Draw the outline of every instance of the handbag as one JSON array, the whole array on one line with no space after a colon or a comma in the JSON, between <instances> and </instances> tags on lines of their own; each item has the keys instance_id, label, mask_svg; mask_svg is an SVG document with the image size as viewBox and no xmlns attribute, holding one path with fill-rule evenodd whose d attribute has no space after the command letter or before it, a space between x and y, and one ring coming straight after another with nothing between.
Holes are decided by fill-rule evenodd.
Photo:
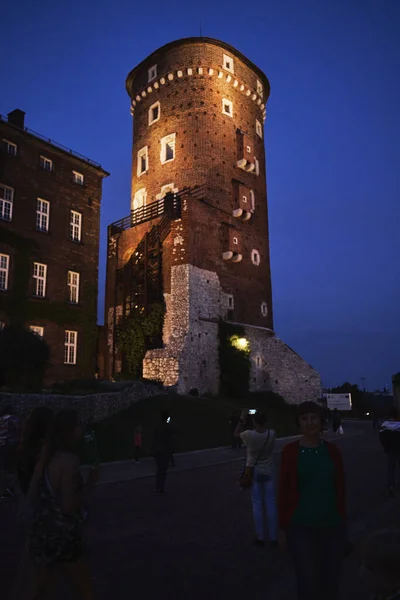
<instances>
[{"instance_id":1,"label":"handbag","mask_svg":"<svg viewBox=\"0 0 400 600\"><path fill-rule=\"evenodd\" d=\"M268 435L266 440L255 462L254 466L246 466L246 464L243 466L241 474L238 481L240 489L243 490L250 489L253 483L254 475L254 469L262 455L268 443L270 436L270 432L268 429Z\"/></svg>"}]
</instances>

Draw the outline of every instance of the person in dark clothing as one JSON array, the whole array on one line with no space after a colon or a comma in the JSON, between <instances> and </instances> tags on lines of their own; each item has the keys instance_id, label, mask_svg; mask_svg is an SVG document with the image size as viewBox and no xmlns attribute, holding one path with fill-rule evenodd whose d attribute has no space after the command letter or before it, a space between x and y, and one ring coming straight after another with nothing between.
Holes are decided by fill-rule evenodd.
<instances>
[{"instance_id":1,"label":"person in dark clothing","mask_svg":"<svg viewBox=\"0 0 400 600\"><path fill-rule=\"evenodd\" d=\"M336 408L333 410L332 417L332 424L333 432L336 433L337 433L339 428L341 425L341 417L339 412Z\"/></svg>"},{"instance_id":2,"label":"person in dark clothing","mask_svg":"<svg viewBox=\"0 0 400 600\"><path fill-rule=\"evenodd\" d=\"M41 406L34 409L25 424L23 431L21 443L18 450L17 465L17 472L20 489L24 496L28 493L30 482L37 462L44 443L50 430L54 417L54 413L49 407Z\"/></svg>"},{"instance_id":3,"label":"person in dark clothing","mask_svg":"<svg viewBox=\"0 0 400 600\"><path fill-rule=\"evenodd\" d=\"M235 435L235 431L239 422L240 418L240 416L238 412L233 412L231 417L229 420L229 422L231 429L232 448L234 449L238 448L240 449L242 445L242 440L236 436Z\"/></svg>"},{"instance_id":4,"label":"person in dark clothing","mask_svg":"<svg viewBox=\"0 0 400 600\"><path fill-rule=\"evenodd\" d=\"M12 406L7 406L0 412L0 497L3 499L12 499L16 498L16 494L14 490L17 450L20 439L20 426L18 417L15 414Z\"/></svg>"},{"instance_id":5,"label":"person in dark clothing","mask_svg":"<svg viewBox=\"0 0 400 600\"><path fill-rule=\"evenodd\" d=\"M390 497L394 497L396 485L396 466L400 467L400 415L396 415L396 417L391 420L383 422L379 435L380 441L387 456L387 484Z\"/></svg>"},{"instance_id":6,"label":"person in dark clothing","mask_svg":"<svg viewBox=\"0 0 400 600\"><path fill-rule=\"evenodd\" d=\"M170 416L168 411L163 411L161 415L161 423L156 429L154 434L153 451L152 453L156 462L157 469L156 476L156 486L154 491L159 494L165 493L165 483L167 471L173 456L173 433L170 421Z\"/></svg>"}]
</instances>

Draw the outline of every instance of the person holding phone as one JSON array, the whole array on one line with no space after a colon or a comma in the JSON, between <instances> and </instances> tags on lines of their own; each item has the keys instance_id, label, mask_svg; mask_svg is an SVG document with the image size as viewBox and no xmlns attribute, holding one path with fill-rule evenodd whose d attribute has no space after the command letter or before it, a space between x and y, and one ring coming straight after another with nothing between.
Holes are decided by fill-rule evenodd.
<instances>
[{"instance_id":1,"label":"person holding phone","mask_svg":"<svg viewBox=\"0 0 400 600\"><path fill-rule=\"evenodd\" d=\"M247 446L246 467L254 468L253 480L251 488L251 495L254 521L256 532L256 537L254 544L259 547L264 547L266 539L264 517L264 505L266 509L270 544L274 547L278 546L277 537L277 511L275 495L275 486L273 474L273 457L276 435L274 430L268 429L266 414L254 409L244 409L241 414L240 419L235 431L235 436L240 437ZM249 415L251 415L253 428L245 430Z\"/></svg>"}]
</instances>

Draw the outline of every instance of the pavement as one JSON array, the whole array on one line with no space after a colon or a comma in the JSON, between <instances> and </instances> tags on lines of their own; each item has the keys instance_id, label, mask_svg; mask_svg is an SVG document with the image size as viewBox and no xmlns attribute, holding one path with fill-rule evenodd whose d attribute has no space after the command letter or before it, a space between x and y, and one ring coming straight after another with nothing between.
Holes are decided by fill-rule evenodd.
<instances>
[{"instance_id":1,"label":"pavement","mask_svg":"<svg viewBox=\"0 0 400 600\"><path fill-rule=\"evenodd\" d=\"M295 600L296 596L290 558L285 551L254 548L252 542L254 532L249 494L238 491L237 481L243 453L225 448L177 455L177 468L168 472L166 495L159 496L152 494L154 466L150 460L134 466L131 461L102 467L102 484L95 490L87 532L97 600L130 600L135 596L147 599L218 600L226 598L240 600L249 596L254 600ZM346 425L344 437L334 439L343 454L348 484L348 509L351 540L357 544L371 530L387 525L400 527L400 497L388 499L386 489L386 459L370 423L353 422ZM10 503L0 506L0 577L5 595L15 575L20 549L15 539L16 506ZM359 576L359 555L357 551L345 561L340 600L367 600L369 594ZM72 598L65 585L60 585L56 600L68 600ZM280 450L287 440L278 443L275 465L279 468Z\"/></svg>"}]
</instances>

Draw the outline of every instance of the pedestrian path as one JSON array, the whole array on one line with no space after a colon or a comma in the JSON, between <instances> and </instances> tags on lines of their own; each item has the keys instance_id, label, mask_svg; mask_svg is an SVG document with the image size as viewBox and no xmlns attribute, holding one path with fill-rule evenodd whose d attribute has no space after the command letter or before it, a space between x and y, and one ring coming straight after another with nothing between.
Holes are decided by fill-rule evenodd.
<instances>
[{"instance_id":1,"label":"pedestrian path","mask_svg":"<svg viewBox=\"0 0 400 600\"><path fill-rule=\"evenodd\" d=\"M175 467L171 467L170 472L179 472L224 464L237 461L244 461L245 457L245 446L241 450L228 447L215 448L175 454ZM128 460L105 463L101 464L101 473L99 485L104 485L127 481L135 479L141 479L154 476L155 470L155 465L153 457L143 458L138 464L133 460ZM292 436L277 439L275 447L275 453L279 454L288 442L299 438L299 436ZM326 432L324 438L328 440L339 438L330 432ZM346 436L362 434L362 431L356 430L351 430ZM82 471L85 475L88 470L88 467L83 466Z\"/></svg>"}]
</instances>

